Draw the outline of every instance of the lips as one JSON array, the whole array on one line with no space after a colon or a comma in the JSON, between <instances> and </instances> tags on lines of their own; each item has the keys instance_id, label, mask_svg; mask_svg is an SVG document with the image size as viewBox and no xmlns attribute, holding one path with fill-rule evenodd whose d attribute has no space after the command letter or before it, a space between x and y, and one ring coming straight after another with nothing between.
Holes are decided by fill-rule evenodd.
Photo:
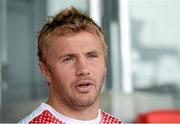
<instances>
[{"instance_id":1,"label":"lips","mask_svg":"<svg viewBox=\"0 0 180 124\"><path fill-rule=\"evenodd\" d=\"M86 83L81 83L75 86L78 87L85 87L88 86L93 84L88 82L86 82L88 83L84 82Z\"/></svg>"},{"instance_id":2,"label":"lips","mask_svg":"<svg viewBox=\"0 0 180 124\"><path fill-rule=\"evenodd\" d=\"M79 80L75 86L76 91L80 93L88 93L91 89L93 85L93 82L90 80L80 80L80 82Z\"/></svg>"}]
</instances>

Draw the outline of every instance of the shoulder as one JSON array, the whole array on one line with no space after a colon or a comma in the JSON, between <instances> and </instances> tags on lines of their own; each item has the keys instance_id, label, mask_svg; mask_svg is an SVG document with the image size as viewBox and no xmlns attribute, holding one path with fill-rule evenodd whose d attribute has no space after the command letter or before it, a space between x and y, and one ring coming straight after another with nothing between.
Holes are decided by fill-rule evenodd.
<instances>
[{"instance_id":1,"label":"shoulder","mask_svg":"<svg viewBox=\"0 0 180 124\"><path fill-rule=\"evenodd\" d=\"M44 110L42 108L42 104L39 106L28 115L19 121L18 123L25 123L23 124L28 123L32 120L32 119L41 114Z\"/></svg>"},{"instance_id":2,"label":"shoulder","mask_svg":"<svg viewBox=\"0 0 180 124\"><path fill-rule=\"evenodd\" d=\"M57 119L50 111L46 110L45 110L37 116L33 118L33 119L29 121L29 124L40 123L56 123L63 124L63 122Z\"/></svg>"},{"instance_id":3,"label":"shoulder","mask_svg":"<svg viewBox=\"0 0 180 124\"><path fill-rule=\"evenodd\" d=\"M118 119L114 117L108 113L102 111L101 114L101 120L102 124L111 124L109 123L114 124L121 124L121 121Z\"/></svg>"},{"instance_id":4,"label":"shoulder","mask_svg":"<svg viewBox=\"0 0 180 124\"><path fill-rule=\"evenodd\" d=\"M62 121L61 121L56 117L53 115L49 107L47 106L49 105L47 105L43 103L44 104L42 104L37 108L30 114L20 121L18 122L21 123L27 124L36 123L57 123L62 124Z\"/></svg>"}]
</instances>

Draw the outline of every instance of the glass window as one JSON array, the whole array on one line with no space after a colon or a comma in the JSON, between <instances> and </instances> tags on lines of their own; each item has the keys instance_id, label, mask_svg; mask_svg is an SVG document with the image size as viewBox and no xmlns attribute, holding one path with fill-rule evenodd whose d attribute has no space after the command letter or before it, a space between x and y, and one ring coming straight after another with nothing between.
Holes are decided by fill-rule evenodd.
<instances>
[{"instance_id":1,"label":"glass window","mask_svg":"<svg viewBox=\"0 0 180 124\"><path fill-rule=\"evenodd\" d=\"M180 56L179 52L180 44L180 1L178 0L129 0L129 8L131 25L132 47L132 54L133 86L135 90L146 91L151 91L159 93L171 93L178 97L179 90L180 86Z\"/></svg>"}]
</instances>

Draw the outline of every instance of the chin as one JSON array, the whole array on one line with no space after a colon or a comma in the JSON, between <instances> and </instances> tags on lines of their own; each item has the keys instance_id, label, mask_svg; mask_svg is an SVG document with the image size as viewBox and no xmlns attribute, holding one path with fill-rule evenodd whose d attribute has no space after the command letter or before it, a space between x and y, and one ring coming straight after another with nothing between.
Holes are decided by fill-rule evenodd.
<instances>
[{"instance_id":1,"label":"chin","mask_svg":"<svg viewBox=\"0 0 180 124\"><path fill-rule=\"evenodd\" d=\"M97 99L97 96L89 97L85 96L85 98L81 97L77 98L79 99L73 100L74 102L72 103L76 106L81 107L89 107L96 103Z\"/></svg>"}]
</instances>

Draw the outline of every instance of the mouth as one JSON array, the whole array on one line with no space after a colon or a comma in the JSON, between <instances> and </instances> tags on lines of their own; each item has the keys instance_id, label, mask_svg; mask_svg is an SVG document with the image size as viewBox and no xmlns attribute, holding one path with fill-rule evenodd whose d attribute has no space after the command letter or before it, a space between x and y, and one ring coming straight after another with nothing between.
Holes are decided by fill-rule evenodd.
<instances>
[{"instance_id":1,"label":"mouth","mask_svg":"<svg viewBox=\"0 0 180 124\"><path fill-rule=\"evenodd\" d=\"M81 93L86 93L90 91L93 85L92 81L88 80L83 80L85 81L79 81L75 87L76 90Z\"/></svg>"},{"instance_id":2,"label":"mouth","mask_svg":"<svg viewBox=\"0 0 180 124\"><path fill-rule=\"evenodd\" d=\"M84 84L79 84L75 87L87 87L93 84L89 83L82 83Z\"/></svg>"}]
</instances>

